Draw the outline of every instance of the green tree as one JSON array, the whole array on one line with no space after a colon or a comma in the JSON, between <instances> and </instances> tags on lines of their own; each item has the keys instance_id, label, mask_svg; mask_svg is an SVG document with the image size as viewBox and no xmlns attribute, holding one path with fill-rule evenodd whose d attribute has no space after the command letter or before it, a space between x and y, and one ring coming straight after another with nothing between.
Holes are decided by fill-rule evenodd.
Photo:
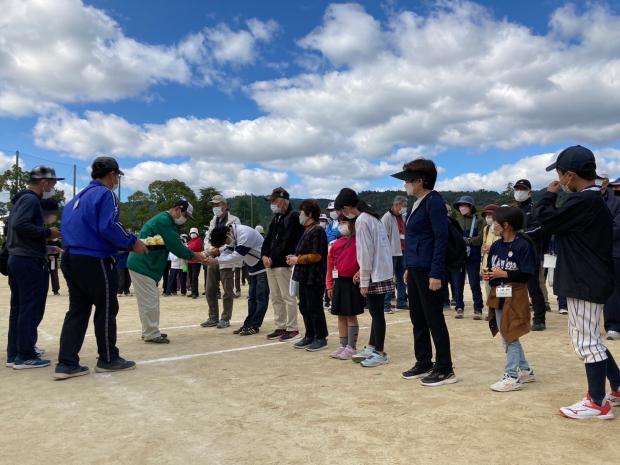
<instances>
[{"instance_id":1,"label":"green tree","mask_svg":"<svg viewBox=\"0 0 620 465\"><path fill-rule=\"evenodd\" d=\"M149 195L141 191L136 191L128 197L128 201L120 205L120 212L121 222L125 227L138 232L148 220L157 213L156 205L151 200Z\"/></svg>"},{"instance_id":2,"label":"green tree","mask_svg":"<svg viewBox=\"0 0 620 465\"><path fill-rule=\"evenodd\" d=\"M510 181L506 186L506 187L499 195L495 203L499 205L512 205L514 202L514 184Z\"/></svg>"},{"instance_id":3,"label":"green tree","mask_svg":"<svg viewBox=\"0 0 620 465\"><path fill-rule=\"evenodd\" d=\"M175 201L182 197L186 198L191 204L196 205L197 201L196 195L190 187L185 182L175 179L165 181L157 180L149 184L148 189L150 197L150 200L154 202L158 210L162 211L170 208Z\"/></svg>"},{"instance_id":4,"label":"green tree","mask_svg":"<svg viewBox=\"0 0 620 465\"><path fill-rule=\"evenodd\" d=\"M9 198L13 198L19 190L23 189L27 184L29 177L29 173L25 171L20 167L13 165L11 169L6 171L0 175L0 191L7 192L9 193Z\"/></svg>"}]
</instances>

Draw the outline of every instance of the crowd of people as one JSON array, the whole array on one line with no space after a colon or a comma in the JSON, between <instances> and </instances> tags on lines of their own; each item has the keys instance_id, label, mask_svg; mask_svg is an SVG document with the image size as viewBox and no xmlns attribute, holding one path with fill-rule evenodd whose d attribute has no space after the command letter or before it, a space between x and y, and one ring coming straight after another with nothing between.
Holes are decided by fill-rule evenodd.
<instances>
[{"instance_id":1,"label":"crowd of people","mask_svg":"<svg viewBox=\"0 0 620 465\"><path fill-rule=\"evenodd\" d=\"M479 214L474 198L464 195L450 206L435 189L437 170L433 161L418 157L392 176L403 181L406 194L395 197L391 208L381 216L352 189L343 188L323 213L317 200L305 199L295 210L288 192L279 186L267 197L273 216L267 231L244 225L229 211L227 200L219 194L211 199L213 218L204 237L193 227L188 236L179 232L193 215L193 205L182 197L144 224L138 236L128 232L119 221L119 201L114 192L123 174L114 158L100 156L92 163L92 182L67 203L62 213L61 230L56 227L59 206L50 201L58 178L52 168L41 166L32 169L27 189L15 195L7 226L7 241L2 255L7 261L11 300L6 366L18 370L50 366L37 345L37 328L43 317L51 274L54 294L58 293L58 264L69 288L69 306L63 324L54 379L65 379L90 373L78 358L93 307L98 356L96 372L131 370L136 364L121 357L116 342L117 296L135 293L145 344L170 344L170 338L160 331L160 297L180 294L199 299L199 279L202 271L209 318L200 325L222 329L230 326L234 298L240 294L241 278L249 283L246 319L233 333L246 337L260 333L270 301L274 314L274 327L267 339L291 342L294 349L316 352L328 348L328 327L325 308L337 317L339 344L329 355L337 360L350 360L368 368L388 364L385 314L408 309L413 329L414 366L402 373L404 379L419 379L423 386L440 386L457 382L444 310L453 306L455 319L465 318L464 287L468 281L473 299L473 320L482 320L485 307L490 333L501 335L506 357L503 374L490 388L498 392L516 391L537 379L520 339L531 330L544 331L550 306L546 280L552 278L560 313L568 315L568 330L575 352L585 364L588 391L584 399L559 411L567 418L613 419L612 406L620 406L620 371L605 343L598 323L602 316L608 340L620 340L620 178L613 181L597 174L594 154L583 146L573 146L562 151L548 170L558 174L538 203L533 203L531 183L526 179L516 180L512 205L486 205ZM358 348L359 317L367 308L372 319L367 344ZM148 247L144 239L160 236L164 245ZM559 190L569 193L558 204ZM303 330L298 323L298 310L302 317Z\"/></svg>"}]
</instances>

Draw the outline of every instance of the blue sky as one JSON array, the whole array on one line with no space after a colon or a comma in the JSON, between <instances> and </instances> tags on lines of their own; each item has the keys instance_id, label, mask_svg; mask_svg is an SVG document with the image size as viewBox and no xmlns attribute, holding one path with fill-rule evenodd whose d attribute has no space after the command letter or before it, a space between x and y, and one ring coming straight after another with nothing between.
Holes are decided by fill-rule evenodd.
<instances>
[{"instance_id":1,"label":"blue sky","mask_svg":"<svg viewBox=\"0 0 620 465\"><path fill-rule=\"evenodd\" d=\"M440 168L440 189L501 189L508 181L528 176L538 188L552 179L543 169L560 148L579 142L596 150L600 171L620 177L620 1L569 4L561 1L365 1L349 3L318 1L179 1L63 0L35 3L7 0L5 19L0 19L0 66L0 165L9 167L18 148L27 167L46 161L69 177L74 163L78 166L78 189L88 181L88 164L98 154L116 155L126 172L124 196L156 179L180 178L196 189L212 185L231 195L243 192L265 193L281 183L297 196L330 197L345 185L359 189L386 189L400 186L388 175L415 156L431 156Z\"/></svg>"}]
</instances>

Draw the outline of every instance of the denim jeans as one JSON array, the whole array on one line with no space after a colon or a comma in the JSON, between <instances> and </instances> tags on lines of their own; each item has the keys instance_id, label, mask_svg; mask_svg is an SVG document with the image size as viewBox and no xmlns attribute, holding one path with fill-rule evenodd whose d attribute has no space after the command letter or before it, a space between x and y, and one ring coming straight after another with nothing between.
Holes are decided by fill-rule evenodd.
<instances>
[{"instance_id":1,"label":"denim jeans","mask_svg":"<svg viewBox=\"0 0 620 465\"><path fill-rule=\"evenodd\" d=\"M407 298L407 289L403 279L405 270L404 260L404 256L393 256L393 267L396 285L397 306L407 306L408 299ZM391 300L393 296L393 293L386 293L384 303L384 308L387 309L391 308Z\"/></svg>"},{"instance_id":2,"label":"denim jeans","mask_svg":"<svg viewBox=\"0 0 620 465\"><path fill-rule=\"evenodd\" d=\"M185 273L180 269L171 269L169 274L166 292L168 294L176 294L179 287L182 295L186 295L186 285L187 273ZM179 282L179 286L177 288L177 278Z\"/></svg>"},{"instance_id":3,"label":"denim jeans","mask_svg":"<svg viewBox=\"0 0 620 465\"><path fill-rule=\"evenodd\" d=\"M524 371L529 370L529 365L527 361L520 341L518 339L510 343L502 342L506 353L506 362L505 373L514 378L518 378L518 370L520 369ZM501 317L503 310L495 310L495 316L498 328L501 326Z\"/></svg>"},{"instance_id":4,"label":"denim jeans","mask_svg":"<svg viewBox=\"0 0 620 465\"><path fill-rule=\"evenodd\" d=\"M269 289L266 272L255 275L249 276L248 316L246 318L242 327L249 328L260 328L262 324L268 307L269 299Z\"/></svg>"},{"instance_id":5,"label":"denim jeans","mask_svg":"<svg viewBox=\"0 0 620 465\"><path fill-rule=\"evenodd\" d=\"M9 284L11 291L9 325L7 351L7 359L13 359L18 356L21 360L29 360L37 357L34 349L37 339L37 328L43 317L49 285L49 273L46 259L26 256L10 256L8 263Z\"/></svg>"},{"instance_id":6,"label":"denim jeans","mask_svg":"<svg viewBox=\"0 0 620 465\"><path fill-rule=\"evenodd\" d=\"M479 263L474 261L475 262L468 262L462 270L451 272L451 277L453 286L453 298L456 302L456 308L464 309L464 296L465 276L467 275L472 293L475 312L481 312L484 306L482 297L482 293L480 283L480 267Z\"/></svg>"}]
</instances>

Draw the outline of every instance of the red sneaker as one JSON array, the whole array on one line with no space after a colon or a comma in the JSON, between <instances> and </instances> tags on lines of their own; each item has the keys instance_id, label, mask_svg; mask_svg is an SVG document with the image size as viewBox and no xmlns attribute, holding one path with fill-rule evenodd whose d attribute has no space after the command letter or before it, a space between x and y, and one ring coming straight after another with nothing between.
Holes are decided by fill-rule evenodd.
<instances>
[{"instance_id":1,"label":"red sneaker","mask_svg":"<svg viewBox=\"0 0 620 465\"><path fill-rule=\"evenodd\" d=\"M287 332L283 329L276 329L276 330L266 336L268 340L278 339L284 334Z\"/></svg>"},{"instance_id":2,"label":"red sneaker","mask_svg":"<svg viewBox=\"0 0 620 465\"><path fill-rule=\"evenodd\" d=\"M279 339L281 342L290 341L294 339L299 337L299 332L297 331L285 331Z\"/></svg>"}]
</instances>

